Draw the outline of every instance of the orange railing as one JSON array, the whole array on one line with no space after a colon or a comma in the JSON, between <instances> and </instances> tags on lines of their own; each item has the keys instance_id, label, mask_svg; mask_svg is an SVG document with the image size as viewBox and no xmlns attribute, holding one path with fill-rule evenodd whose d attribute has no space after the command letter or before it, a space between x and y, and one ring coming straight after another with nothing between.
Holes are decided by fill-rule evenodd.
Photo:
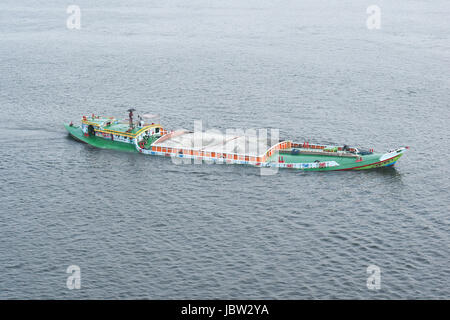
<instances>
[{"instance_id":1,"label":"orange railing","mask_svg":"<svg viewBox=\"0 0 450 320\"><path fill-rule=\"evenodd\" d=\"M235 161L257 164L267 161L265 160L278 150L287 149L291 147L291 141L284 141L277 144L273 146L262 155L256 156L258 155L238 154L234 153L218 152L207 151L182 148L178 148L156 145L159 143L174 136L174 132L172 132L164 139L160 138L151 146L151 151L164 154L168 156L183 155L191 157L196 157L209 160L224 160L230 162L237 162Z\"/></svg>"}]
</instances>

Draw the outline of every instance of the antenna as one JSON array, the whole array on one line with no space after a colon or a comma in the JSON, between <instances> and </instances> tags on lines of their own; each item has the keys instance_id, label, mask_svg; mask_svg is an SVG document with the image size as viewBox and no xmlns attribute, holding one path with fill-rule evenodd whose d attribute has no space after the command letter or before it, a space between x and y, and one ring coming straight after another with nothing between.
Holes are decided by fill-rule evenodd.
<instances>
[{"instance_id":1,"label":"antenna","mask_svg":"<svg viewBox=\"0 0 450 320\"><path fill-rule=\"evenodd\" d=\"M131 108L127 110L129 113L129 125L130 129L133 129L134 125L133 127L133 112L137 110L133 108Z\"/></svg>"}]
</instances>

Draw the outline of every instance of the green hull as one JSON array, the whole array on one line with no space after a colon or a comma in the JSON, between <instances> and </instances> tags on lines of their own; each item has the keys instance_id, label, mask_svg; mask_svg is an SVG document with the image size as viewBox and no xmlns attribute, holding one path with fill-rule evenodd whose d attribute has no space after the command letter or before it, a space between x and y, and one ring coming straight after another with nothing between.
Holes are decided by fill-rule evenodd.
<instances>
[{"instance_id":1,"label":"green hull","mask_svg":"<svg viewBox=\"0 0 450 320\"><path fill-rule=\"evenodd\" d=\"M289 154L285 154L273 155L269 160L269 162L277 162L278 157L282 156L284 163L312 163L316 161L322 162L329 161L335 161L340 165L335 167L315 168L309 168L304 170L311 171L327 171L350 170L361 170L372 169L382 167L392 166L403 154L401 153L396 156L386 160L381 161L380 158L385 154L381 153L373 153L373 154L362 156L362 161L356 161L356 159L352 157L346 157L323 155L311 155L299 154L295 155Z\"/></svg>"},{"instance_id":2,"label":"green hull","mask_svg":"<svg viewBox=\"0 0 450 320\"><path fill-rule=\"evenodd\" d=\"M98 148L116 150L130 152L137 152L136 148L134 144L126 143L118 141L113 141L105 139L100 137L96 137L84 136L83 132L79 126L71 126L65 123L65 127L69 133L74 139L93 146Z\"/></svg>"},{"instance_id":3,"label":"green hull","mask_svg":"<svg viewBox=\"0 0 450 320\"><path fill-rule=\"evenodd\" d=\"M394 165L399 158L403 155L405 148L400 148L387 154L379 153L373 153L357 157L355 156L343 156L311 154L292 154L288 152L284 152L272 155L265 164L263 162L262 166L289 167L290 164L309 164L329 162L335 162L336 166L316 167L311 167L301 168L301 170L308 171L331 171L354 170L364 170L390 166ZM109 140L101 137L91 136L85 136L80 127L66 124L65 127L73 138L98 148L116 150L130 152L139 152L135 144ZM150 140L148 144L153 143Z\"/></svg>"}]
</instances>

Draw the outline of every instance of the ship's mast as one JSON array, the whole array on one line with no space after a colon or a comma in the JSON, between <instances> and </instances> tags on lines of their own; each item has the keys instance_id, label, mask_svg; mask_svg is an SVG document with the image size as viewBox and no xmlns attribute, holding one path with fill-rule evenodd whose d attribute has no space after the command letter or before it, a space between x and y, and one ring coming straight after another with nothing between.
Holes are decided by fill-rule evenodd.
<instances>
[{"instance_id":1,"label":"ship's mast","mask_svg":"<svg viewBox=\"0 0 450 320\"><path fill-rule=\"evenodd\" d=\"M133 121L133 112L136 111L134 108L131 108L127 110L129 113L129 125L130 129L133 129L134 128Z\"/></svg>"}]
</instances>

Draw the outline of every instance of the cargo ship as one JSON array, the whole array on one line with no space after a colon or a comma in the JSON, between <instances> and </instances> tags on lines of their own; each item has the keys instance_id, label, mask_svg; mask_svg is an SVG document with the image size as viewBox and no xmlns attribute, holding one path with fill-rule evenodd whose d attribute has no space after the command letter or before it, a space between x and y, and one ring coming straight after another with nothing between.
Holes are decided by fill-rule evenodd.
<instances>
[{"instance_id":1,"label":"cargo ship","mask_svg":"<svg viewBox=\"0 0 450 320\"><path fill-rule=\"evenodd\" d=\"M290 140L282 140L270 141L255 134L223 134L217 131L194 132L186 130L167 131L160 123L158 115L146 114L134 116L135 109L128 109L128 119L120 120L115 118L95 115L83 116L79 125L72 123L64 124L70 136L77 140L99 148L141 153L145 155L172 157L187 163L191 161L198 163L215 163L238 164L272 168L284 168L311 171L362 170L393 166L409 147L400 147L384 152L376 152L372 149L365 150L347 145L334 145L305 142L294 142Z\"/></svg>"}]
</instances>

